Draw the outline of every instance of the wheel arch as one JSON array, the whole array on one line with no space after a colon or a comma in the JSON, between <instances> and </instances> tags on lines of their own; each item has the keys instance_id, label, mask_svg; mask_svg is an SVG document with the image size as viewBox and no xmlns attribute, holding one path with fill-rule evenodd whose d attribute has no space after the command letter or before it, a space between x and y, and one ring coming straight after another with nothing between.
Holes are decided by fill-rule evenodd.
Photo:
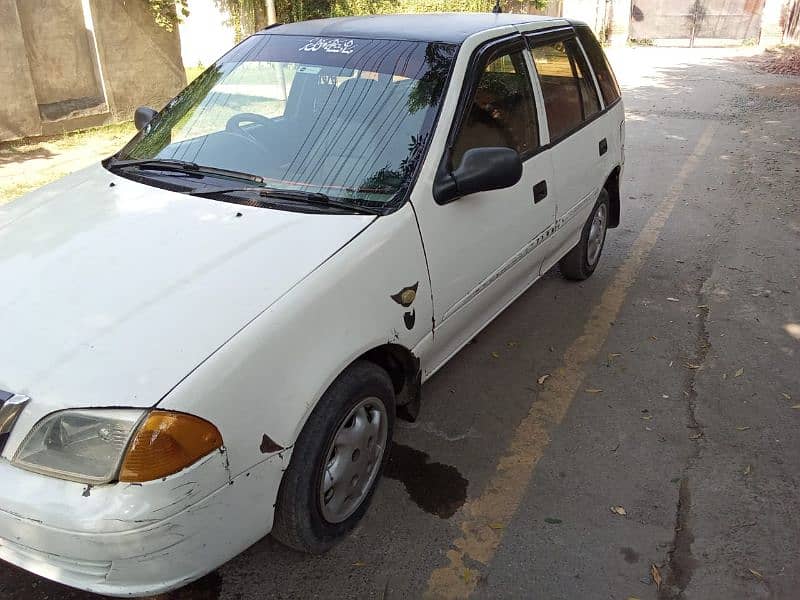
<instances>
[{"instance_id":1,"label":"wheel arch","mask_svg":"<svg viewBox=\"0 0 800 600\"><path fill-rule=\"evenodd\" d=\"M620 223L621 209L620 186L620 174L621 170L620 166L616 166L606 180L603 187L607 192L609 196L610 210L608 227L613 228L618 227Z\"/></svg>"}]
</instances>

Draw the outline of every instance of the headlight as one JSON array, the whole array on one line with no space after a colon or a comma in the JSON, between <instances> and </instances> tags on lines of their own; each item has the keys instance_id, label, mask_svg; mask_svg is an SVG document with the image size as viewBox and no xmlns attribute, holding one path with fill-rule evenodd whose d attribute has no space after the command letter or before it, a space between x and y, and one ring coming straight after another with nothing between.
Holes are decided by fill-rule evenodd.
<instances>
[{"instance_id":1,"label":"headlight","mask_svg":"<svg viewBox=\"0 0 800 600\"><path fill-rule=\"evenodd\" d=\"M216 427L201 418L183 413L155 410L149 412L130 409L93 409L89 410L67 410L50 414L37 423L16 452L14 463L26 469L61 478L87 483L105 483L116 480L131 482L144 482L168 476L188 467L199 459L222 446L222 438Z\"/></svg>"},{"instance_id":2,"label":"headlight","mask_svg":"<svg viewBox=\"0 0 800 600\"><path fill-rule=\"evenodd\" d=\"M143 410L113 409L98 409L94 410L66 410L50 414L41 420L31 431L22 443L14 458L16 464L30 470L62 478L91 483L104 483L115 477L123 454L137 424L145 414Z\"/></svg>"}]
</instances>

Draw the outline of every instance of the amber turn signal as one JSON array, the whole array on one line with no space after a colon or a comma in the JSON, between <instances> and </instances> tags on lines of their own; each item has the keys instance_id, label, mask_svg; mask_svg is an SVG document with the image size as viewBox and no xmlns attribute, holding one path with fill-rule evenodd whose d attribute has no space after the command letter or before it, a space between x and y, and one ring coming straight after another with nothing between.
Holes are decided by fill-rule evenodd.
<instances>
[{"instance_id":1,"label":"amber turn signal","mask_svg":"<svg viewBox=\"0 0 800 600\"><path fill-rule=\"evenodd\" d=\"M119 480L125 482L146 482L171 475L193 464L199 459L222 446L222 437L215 426L201 418L183 413L155 410L150 413L138 429L125 454L120 471Z\"/></svg>"}]
</instances>

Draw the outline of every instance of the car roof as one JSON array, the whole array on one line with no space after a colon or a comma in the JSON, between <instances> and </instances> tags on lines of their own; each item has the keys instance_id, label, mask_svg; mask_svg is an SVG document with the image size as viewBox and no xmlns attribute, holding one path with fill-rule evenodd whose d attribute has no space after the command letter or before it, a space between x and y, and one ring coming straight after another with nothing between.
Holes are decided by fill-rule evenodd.
<instances>
[{"instance_id":1,"label":"car roof","mask_svg":"<svg viewBox=\"0 0 800 600\"><path fill-rule=\"evenodd\" d=\"M318 37L341 37L459 43L463 42L468 36L490 29L512 25L521 25L534 22L553 21L554 25L563 24L565 20L557 17L503 13L425 13L419 14L376 15L333 18L305 21L270 27L262 33Z\"/></svg>"}]
</instances>

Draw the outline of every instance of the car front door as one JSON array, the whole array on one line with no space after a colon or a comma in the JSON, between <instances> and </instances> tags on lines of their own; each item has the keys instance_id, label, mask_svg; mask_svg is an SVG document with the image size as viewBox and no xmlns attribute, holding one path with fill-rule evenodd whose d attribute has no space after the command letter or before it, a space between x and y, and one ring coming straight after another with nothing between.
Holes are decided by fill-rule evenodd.
<instances>
[{"instance_id":1,"label":"car front door","mask_svg":"<svg viewBox=\"0 0 800 600\"><path fill-rule=\"evenodd\" d=\"M456 169L467 149L485 147L510 147L519 153L524 165L521 180L513 187L467 195L445 204L438 204L431 193L418 192L412 197L418 217L430 273L434 305L433 347L425 371L434 371L539 276L542 257L537 250L554 223L556 203L550 190L552 171L549 153L542 153L538 124L537 105L541 102L538 89L532 85L530 56L520 35L482 47L473 54L465 76L458 104L438 171L449 173Z\"/></svg>"}]
</instances>

